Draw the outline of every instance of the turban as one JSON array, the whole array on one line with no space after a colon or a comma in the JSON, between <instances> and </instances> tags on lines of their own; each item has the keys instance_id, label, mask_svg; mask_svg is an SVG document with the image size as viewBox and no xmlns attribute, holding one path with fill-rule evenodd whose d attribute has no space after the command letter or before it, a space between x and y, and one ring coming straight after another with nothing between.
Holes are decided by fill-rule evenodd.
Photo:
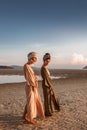
<instances>
[{"instance_id":1,"label":"turban","mask_svg":"<svg viewBox=\"0 0 87 130\"><path fill-rule=\"evenodd\" d=\"M31 52L26 56L28 57L28 61L29 61L33 58L39 59L38 58L37 53L35 52Z\"/></svg>"},{"instance_id":2,"label":"turban","mask_svg":"<svg viewBox=\"0 0 87 130\"><path fill-rule=\"evenodd\" d=\"M44 62L46 59L51 59L51 57L49 53L46 53L43 57Z\"/></svg>"}]
</instances>

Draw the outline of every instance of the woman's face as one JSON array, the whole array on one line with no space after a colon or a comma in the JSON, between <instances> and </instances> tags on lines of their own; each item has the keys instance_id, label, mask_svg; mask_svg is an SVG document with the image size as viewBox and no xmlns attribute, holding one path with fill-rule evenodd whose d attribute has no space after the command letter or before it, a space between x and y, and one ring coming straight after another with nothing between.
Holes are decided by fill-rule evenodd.
<instances>
[{"instance_id":1,"label":"woman's face","mask_svg":"<svg viewBox=\"0 0 87 130\"><path fill-rule=\"evenodd\" d=\"M33 58L29 61L31 63L29 64L34 64L37 60L37 58L35 57Z\"/></svg>"},{"instance_id":2,"label":"woman's face","mask_svg":"<svg viewBox=\"0 0 87 130\"><path fill-rule=\"evenodd\" d=\"M46 66L50 63L50 59L46 59L44 62L45 67Z\"/></svg>"}]
</instances>

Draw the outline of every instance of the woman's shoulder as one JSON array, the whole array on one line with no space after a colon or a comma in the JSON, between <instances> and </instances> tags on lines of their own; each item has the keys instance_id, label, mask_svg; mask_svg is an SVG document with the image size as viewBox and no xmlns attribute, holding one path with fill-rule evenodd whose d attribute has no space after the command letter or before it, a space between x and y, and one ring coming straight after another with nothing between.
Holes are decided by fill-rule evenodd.
<instances>
[{"instance_id":1,"label":"woman's shoulder","mask_svg":"<svg viewBox=\"0 0 87 130\"><path fill-rule=\"evenodd\" d=\"M23 67L24 68L29 68L29 66L26 62Z\"/></svg>"},{"instance_id":2,"label":"woman's shoulder","mask_svg":"<svg viewBox=\"0 0 87 130\"><path fill-rule=\"evenodd\" d=\"M46 70L46 69L43 65L41 68L41 72L45 72Z\"/></svg>"}]
</instances>

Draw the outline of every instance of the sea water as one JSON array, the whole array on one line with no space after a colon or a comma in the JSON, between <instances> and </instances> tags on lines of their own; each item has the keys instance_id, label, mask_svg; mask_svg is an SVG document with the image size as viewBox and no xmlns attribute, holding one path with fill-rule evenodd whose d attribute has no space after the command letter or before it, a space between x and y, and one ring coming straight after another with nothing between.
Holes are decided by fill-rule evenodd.
<instances>
[{"instance_id":1,"label":"sea water","mask_svg":"<svg viewBox=\"0 0 87 130\"><path fill-rule=\"evenodd\" d=\"M9 83L16 83L25 82L26 81L24 76L22 75L0 75L0 84ZM64 77L58 76L54 77L56 76L51 76L51 79L55 79L66 78ZM37 75L38 80L41 81L42 80L41 76Z\"/></svg>"}]
</instances>

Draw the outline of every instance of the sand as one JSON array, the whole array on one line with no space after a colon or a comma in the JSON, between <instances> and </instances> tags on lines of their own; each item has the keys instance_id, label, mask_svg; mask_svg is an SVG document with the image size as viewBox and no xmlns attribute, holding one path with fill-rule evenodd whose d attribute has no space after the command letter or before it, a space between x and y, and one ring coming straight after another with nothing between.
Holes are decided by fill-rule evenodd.
<instances>
[{"instance_id":1,"label":"sand","mask_svg":"<svg viewBox=\"0 0 87 130\"><path fill-rule=\"evenodd\" d=\"M50 117L46 117L42 122L38 117L37 120L37 125L34 125L34 126L27 123L22 119L23 112L26 101L25 88L24 90L25 83L20 83L4 84L0 84L0 130L87 130L87 77L81 77L82 76L78 77L68 78L63 79L59 79L53 80L53 86L55 93L59 100L60 104L60 108L61 108L60 112L54 111L53 115ZM39 86L38 90L40 93L42 101L43 103L43 95L42 91L41 82L39 82Z\"/></svg>"}]
</instances>

